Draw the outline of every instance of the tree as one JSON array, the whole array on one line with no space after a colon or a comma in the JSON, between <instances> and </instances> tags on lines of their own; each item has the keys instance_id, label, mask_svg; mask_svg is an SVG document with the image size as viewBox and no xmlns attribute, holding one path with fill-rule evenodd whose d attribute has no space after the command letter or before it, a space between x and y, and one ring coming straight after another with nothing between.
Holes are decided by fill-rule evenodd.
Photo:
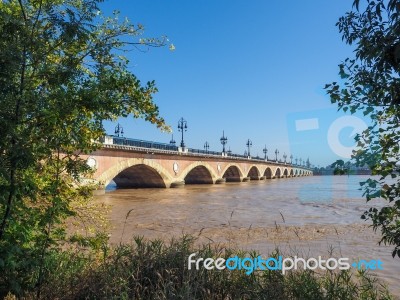
<instances>
[{"instance_id":1,"label":"tree","mask_svg":"<svg viewBox=\"0 0 400 300\"><path fill-rule=\"evenodd\" d=\"M334 169L333 174L336 175L342 175L346 174L347 170L345 168L345 164L343 160L337 160L337 161L331 164L330 167Z\"/></svg>"},{"instance_id":2,"label":"tree","mask_svg":"<svg viewBox=\"0 0 400 300\"><path fill-rule=\"evenodd\" d=\"M400 258L400 205L399 156L400 128L399 124L400 112L400 14L400 3L395 0L370 0L362 1L356 0L353 4L353 9L340 18L337 24L345 42L355 47L355 58L345 60L339 67L342 83L334 82L325 86L332 102L338 105L339 110L354 112L361 111L372 119L372 125L361 134L356 136L357 148L353 153L353 158L358 166L368 165L374 175L379 175L378 179L372 178L360 183L363 188L367 201L376 198L380 198L386 201L382 208L372 207L362 215L362 219L371 219L374 230L380 229L382 236L380 243L394 245L393 257L397 254Z\"/></svg>"},{"instance_id":3,"label":"tree","mask_svg":"<svg viewBox=\"0 0 400 300\"><path fill-rule=\"evenodd\" d=\"M40 297L40 287L50 269L45 262L46 258L56 254L68 240L66 229L66 219L72 217L80 218L85 221L85 209L91 198L92 186L82 184L81 179L92 172L84 160L80 158L80 153L89 153L101 145L97 142L104 134L102 122L131 114L135 117L141 117L163 129L168 129L151 96L157 91L153 81L143 85L128 69L129 61L123 56L124 52L139 47L152 47L165 46L167 39L139 38L143 33L143 25L134 26L127 20L119 22L117 12L111 17L104 17L99 9L100 0L2 0L0 4L0 297L10 291L21 296L24 291L35 289ZM94 245L101 240L101 234L87 236L73 235L74 241Z\"/></svg>"}]
</instances>

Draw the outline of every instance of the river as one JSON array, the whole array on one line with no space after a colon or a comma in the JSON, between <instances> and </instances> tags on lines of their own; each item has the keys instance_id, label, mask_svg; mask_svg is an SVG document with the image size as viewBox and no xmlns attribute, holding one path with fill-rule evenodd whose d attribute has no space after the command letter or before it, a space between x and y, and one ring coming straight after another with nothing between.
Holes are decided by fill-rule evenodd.
<instances>
[{"instance_id":1,"label":"river","mask_svg":"<svg viewBox=\"0 0 400 300\"><path fill-rule=\"evenodd\" d=\"M374 200L367 204L360 191L359 181L367 180L368 176L315 176L305 177L213 185L188 185L183 188L171 189L126 189L116 190L110 185L105 195L98 196L98 200L111 206L110 218L112 226L110 241L114 243L130 241L133 235L142 235L148 238L160 238L166 240L188 233L199 237L198 243L212 242L225 246L232 246L248 250L254 249L265 255L269 254L278 246L283 253L313 257L321 256L346 257L355 260L382 260L384 269L373 272L388 285L393 293L400 296L400 288L396 285L400 271L400 259L391 258L391 246L378 245L379 237L360 216L371 205L382 206L382 201Z\"/></svg>"}]
</instances>

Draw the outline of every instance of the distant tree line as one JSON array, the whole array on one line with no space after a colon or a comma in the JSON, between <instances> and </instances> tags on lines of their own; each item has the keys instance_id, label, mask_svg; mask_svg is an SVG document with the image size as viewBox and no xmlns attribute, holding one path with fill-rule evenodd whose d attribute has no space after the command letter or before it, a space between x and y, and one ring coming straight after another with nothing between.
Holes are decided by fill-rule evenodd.
<instances>
[{"instance_id":1,"label":"distant tree line","mask_svg":"<svg viewBox=\"0 0 400 300\"><path fill-rule=\"evenodd\" d=\"M318 176L331 175L371 175L371 169L366 165L362 166L358 166L358 165L349 161L345 163L343 160L339 160L335 162L334 163L324 167L315 167L313 170L313 174Z\"/></svg>"}]
</instances>

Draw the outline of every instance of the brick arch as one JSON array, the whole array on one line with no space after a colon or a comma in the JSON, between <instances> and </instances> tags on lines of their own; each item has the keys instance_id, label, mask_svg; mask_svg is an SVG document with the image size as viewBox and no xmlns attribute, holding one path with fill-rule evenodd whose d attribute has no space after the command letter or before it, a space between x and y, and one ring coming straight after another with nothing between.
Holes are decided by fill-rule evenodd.
<instances>
[{"instance_id":1,"label":"brick arch","mask_svg":"<svg viewBox=\"0 0 400 300\"><path fill-rule=\"evenodd\" d=\"M259 168L255 165L251 165L248 172L247 177L250 177L252 181L253 180L258 180L260 176L261 173L260 172Z\"/></svg>"},{"instance_id":2,"label":"brick arch","mask_svg":"<svg viewBox=\"0 0 400 300\"><path fill-rule=\"evenodd\" d=\"M243 173L244 174L241 168L238 164L232 163L231 163L227 165L221 172L223 178L227 178L228 181L242 181L240 180L244 177ZM230 180L226 177L226 173L231 167L235 167L238 172L239 177L238 178L234 180Z\"/></svg>"},{"instance_id":3,"label":"brick arch","mask_svg":"<svg viewBox=\"0 0 400 300\"><path fill-rule=\"evenodd\" d=\"M215 181L219 178L215 171L210 164L209 164L205 162L194 162L185 168L180 175L180 177L179 179L183 181L188 174L195 169L200 167L204 168L208 171L212 181L211 183L215 183Z\"/></svg>"},{"instance_id":4,"label":"brick arch","mask_svg":"<svg viewBox=\"0 0 400 300\"><path fill-rule=\"evenodd\" d=\"M273 172L271 168L269 167L267 167L264 172L264 177L265 175L266 179L270 179L273 178L274 174L273 176Z\"/></svg>"},{"instance_id":5,"label":"brick arch","mask_svg":"<svg viewBox=\"0 0 400 300\"><path fill-rule=\"evenodd\" d=\"M281 178L283 174L282 173L281 169L278 167L277 167L275 171L274 177L277 178Z\"/></svg>"},{"instance_id":6,"label":"brick arch","mask_svg":"<svg viewBox=\"0 0 400 300\"><path fill-rule=\"evenodd\" d=\"M289 175L288 170L286 167L283 172L283 176L286 177L290 176Z\"/></svg>"},{"instance_id":7,"label":"brick arch","mask_svg":"<svg viewBox=\"0 0 400 300\"><path fill-rule=\"evenodd\" d=\"M119 162L104 172L96 178L98 182L105 186L106 186L119 174L125 170L129 168L134 166L143 165L148 167L154 170L161 178L165 186L165 187L169 187L172 181L172 177L164 167L157 163L152 160L140 158L131 158Z\"/></svg>"}]
</instances>

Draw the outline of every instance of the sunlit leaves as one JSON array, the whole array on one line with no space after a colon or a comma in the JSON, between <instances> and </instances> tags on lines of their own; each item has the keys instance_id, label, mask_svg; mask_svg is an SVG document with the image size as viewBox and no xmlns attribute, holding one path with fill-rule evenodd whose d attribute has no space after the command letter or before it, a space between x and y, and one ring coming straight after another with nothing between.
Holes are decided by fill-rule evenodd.
<instances>
[{"instance_id":1,"label":"sunlit leaves","mask_svg":"<svg viewBox=\"0 0 400 300\"><path fill-rule=\"evenodd\" d=\"M369 165L373 175L378 175L380 179L370 179L365 182L361 183L367 201L377 198L388 201L382 209L372 208L365 212L362 218L371 220L375 230L381 229L383 243L395 245L393 256L400 254L400 185L398 177L400 172L400 112L400 21L399 17L400 7L399 2L395 0L383 1L385 0L365 1L355 0L353 4L353 11L347 13L339 19L337 25L344 41L355 47L355 58L346 60L339 65L339 75L345 82L328 84L325 88L330 96L331 102L337 104L339 109L353 113L360 111L371 118L373 125L356 138L358 147L353 154L353 158L359 166Z\"/></svg>"},{"instance_id":2,"label":"sunlit leaves","mask_svg":"<svg viewBox=\"0 0 400 300\"><path fill-rule=\"evenodd\" d=\"M168 129L152 97L157 91L154 81L143 84L129 69L129 61L124 55L126 51L135 50L146 51L151 47L159 47L167 44L167 37L155 38L145 37L143 25L133 25L127 19L120 21L117 11L110 17L104 16L99 9L100 0L0 1L0 256L3 267L0 277L0 297L10 290L21 296L23 289L39 289L46 274L43 257L66 246L67 237L66 220L72 217L84 225L85 232L75 232L74 236L80 241L88 239L88 246L104 242L104 235L98 234L105 219L101 217L101 210L90 204L92 190L97 187L83 179L91 177L91 170L80 156L96 150L100 145L98 141L104 134L102 122L106 120L114 120L120 116L130 116L143 118L162 129Z\"/></svg>"}]
</instances>

